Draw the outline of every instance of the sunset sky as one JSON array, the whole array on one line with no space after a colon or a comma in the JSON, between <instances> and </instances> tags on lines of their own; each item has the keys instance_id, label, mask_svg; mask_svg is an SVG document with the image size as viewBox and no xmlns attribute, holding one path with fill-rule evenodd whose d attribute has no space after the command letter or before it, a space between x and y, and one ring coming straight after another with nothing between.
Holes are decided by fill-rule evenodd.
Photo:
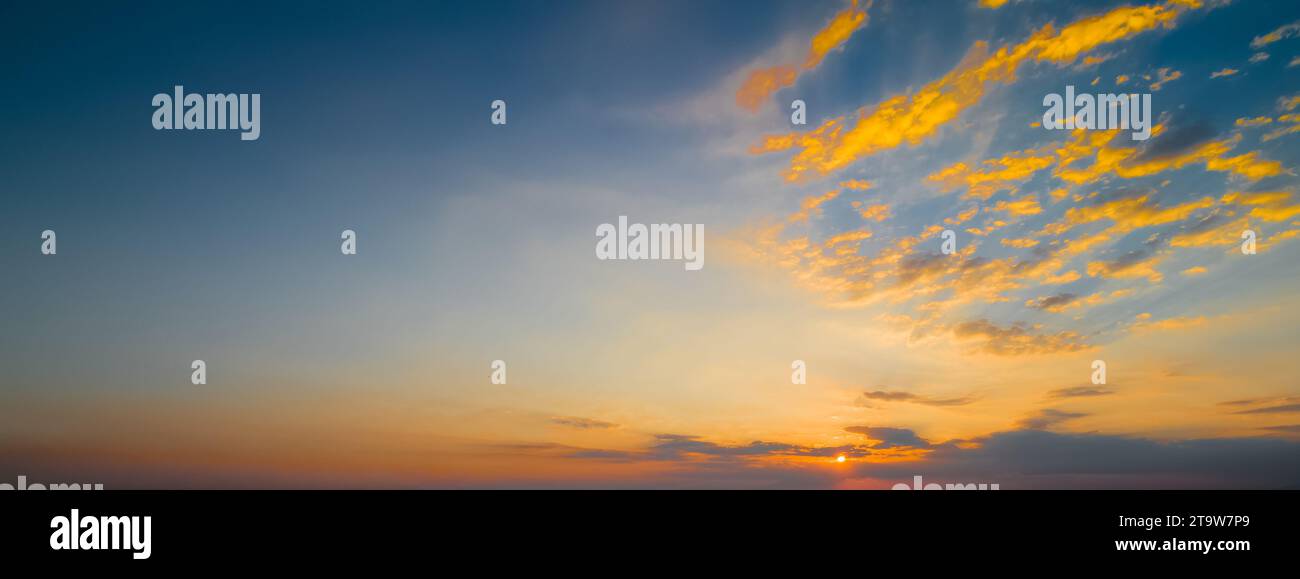
<instances>
[{"instance_id":1,"label":"sunset sky","mask_svg":"<svg viewBox=\"0 0 1300 579\"><path fill-rule=\"evenodd\" d=\"M565 1L547 2L129 4L0 5L0 104L7 113L0 149L0 481L103 482L107 488L886 488L913 480L999 483L1002 488L1300 488L1300 14L1300 3L1259 0L1145 0ZM251 142L225 131L154 131L150 98L177 85L202 93L261 93L261 138ZM625 215L631 222L704 224L706 267L687 272L678 261L597 261L594 230ZM1127 131L1045 130L1043 98L1070 85L1079 93L1151 93L1154 136L1134 142ZM358 255L340 255L341 230L357 231ZM41 255L41 231L58 232L58 255ZM190 384L192 360L207 361L207 385ZM495 99L508 103L507 125L488 122ZM491 384L491 362L507 362L508 384ZM807 125L791 124L793 100L807 103ZM792 361L807 363L807 384L791 384ZM941 254L942 230L956 233L957 254ZM1242 254L1242 231L1257 233L1257 254ZM1093 360L1106 362L1107 383L1093 384Z\"/></svg>"}]
</instances>

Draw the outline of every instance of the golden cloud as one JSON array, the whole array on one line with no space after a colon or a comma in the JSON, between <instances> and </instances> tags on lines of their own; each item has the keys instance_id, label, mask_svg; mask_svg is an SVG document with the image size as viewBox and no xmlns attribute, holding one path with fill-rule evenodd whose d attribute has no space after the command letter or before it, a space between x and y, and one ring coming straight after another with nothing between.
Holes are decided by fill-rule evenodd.
<instances>
[{"instance_id":1,"label":"golden cloud","mask_svg":"<svg viewBox=\"0 0 1300 579\"><path fill-rule=\"evenodd\" d=\"M982 199L987 199L1001 190L1014 190L1017 184L1028 179L1039 171L1051 166L1055 160L1053 156L1041 155L1031 152L1018 152L996 159L990 159L983 162L981 166L990 167L986 170L971 169L964 163L958 163L927 177L928 180L940 183L947 189L963 186L967 187L967 196Z\"/></svg>"},{"instance_id":2,"label":"golden cloud","mask_svg":"<svg viewBox=\"0 0 1300 579\"><path fill-rule=\"evenodd\" d=\"M813 36L808 56L803 66L807 69L814 69L819 65L827 53L847 42L854 32L866 24L868 18L867 13L871 6L872 0L868 1L866 7L859 11L857 0L853 0L851 6L840 12L822 29Z\"/></svg>"},{"instance_id":3,"label":"golden cloud","mask_svg":"<svg viewBox=\"0 0 1300 579\"><path fill-rule=\"evenodd\" d=\"M1013 201L998 201L991 210L994 211L1006 212L1014 216L1022 216L1035 215L1041 213L1041 208L1036 197L1031 195L1023 197Z\"/></svg>"},{"instance_id":4,"label":"golden cloud","mask_svg":"<svg viewBox=\"0 0 1300 579\"><path fill-rule=\"evenodd\" d=\"M1225 195L1221 200L1225 203L1234 203L1251 208L1249 215L1265 221L1276 222L1285 221L1300 216L1300 204L1294 205L1289 204L1292 193L1278 192L1243 193L1238 192Z\"/></svg>"},{"instance_id":5,"label":"golden cloud","mask_svg":"<svg viewBox=\"0 0 1300 579\"><path fill-rule=\"evenodd\" d=\"M1262 116L1249 118L1238 118L1235 122L1235 126L1246 128L1256 127L1266 125L1272 123L1273 121L1272 117Z\"/></svg>"},{"instance_id":6,"label":"golden cloud","mask_svg":"<svg viewBox=\"0 0 1300 579\"><path fill-rule=\"evenodd\" d=\"M1010 238L1004 238L999 241L1003 246L1024 249L1036 247L1040 243L1038 240L1029 238L1016 239Z\"/></svg>"},{"instance_id":7,"label":"golden cloud","mask_svg":"<svg viewBox=\"0 0 1300 579\"><path fill-rule=\"evenodd\" d=\"M927 177L929 181L940 183L946 189L967 186L967 196L985 199L1000 191L1016 191L1019 185L1041 170L1053 168L1052 175L1071 185L1081 186L1110 177L1129 179L1145 177L1203 162L1207 171L1226 172L1251 181L1282 174L1285 170L1280 162L1263 159L1254 151L1234 156L1228 156L1241 140L1240 135L1208 142L1185 152L1144 159L1141 149L1113 144L1121 133L1113 131L1087 131L1080 129L1072 132L1069 140L1064 143L1047 145L1039 149L1012 152L1002 157L984 161L977 170L959 162ZM1053 192L1053 199L1065 198L1066 190ZM1165 131L1162 125L1152 129L1157 137Z\"/></svg>"},{"instance_id":8,"label":"golden cloud","mask_svg":"<svg viewBox=\"0 0 1300 579\"><path fill-rule=\"evenodd\" d=\"M871 108L861 109L853 126L846 129L845 118L832 119L811 132L794 135L769 136L753 149L756 154L798 147L786 176L788 180L797 180L810 171L827 175L857 160L906 143L915 146L930 137L968 108L980 102L989 84L1014 82L1017 69L1026 61L1069 64L1088 51L1161 26L1170 26L1184 8L1201 6L1197 0L1171 0L1162 4L1143 6L1124 6L1103 14L1079 20L1059 30L1049 23L1022 43L990 51L986 42L977 42L958 66L913 94L892 97Z\"/></svg>"}]
</instances>

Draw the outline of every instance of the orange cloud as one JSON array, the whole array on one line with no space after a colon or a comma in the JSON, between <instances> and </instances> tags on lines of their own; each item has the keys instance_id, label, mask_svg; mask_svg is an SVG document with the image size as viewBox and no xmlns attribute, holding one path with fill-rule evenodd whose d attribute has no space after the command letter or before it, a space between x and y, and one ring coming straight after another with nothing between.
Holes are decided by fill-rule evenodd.
<instances>
[{"instance_id":1,"label":"orange cloud","mask_svg":"<svg viewBox=\"0 0 1300 579\"><path fill-rule=\"evenodd\" d=\"M861 190L863 191L868 190L874 186L870 181L864 180L848 180L841 182L840 187L851 190Z\"/></svg>"},{"instance_id":2,"label":"orange cloud","mask_svg":"<svg viewBox=\"0 0 1300 579\"><path fill-rule=\"evenodd\" d=\"M851 231L835 235L830 238L825 242L825 246L829 248L834 248L843 244L851 244L871 238L873 234L869 231L861 230Z\"/></svg>"},{"instance_id":3,"label":"orange cloud","mask_svg":"<svg viewBox=\"0 0 1300 579\"><path fill-rule=\"evenodd\" d=\"M840 194L840 190L836 189L819 196L810 196L805 198L801 204L800 211L789 216L788 220L792 222L802 222L807 221L809 217L813 212L817 212L822 204L835 198Z\"/></svg>"},{"instance_id":4,"label":"orange cloud","mask_svg":"<svg viewBox=\"0 0 1300 579\"><path fill-rule=\"evenodd\" d=\"M1250 46L1254 49L1258 49L1269 44L1300 34L1300 22L1295 22L1280 27L1265 35L1255 37L1252 41Z\"/></svg>"},{"instance_id":5,"label":"orange cloud","mask_svg":"<svg viewBox=\"0 0 1300 579\"><path fill-rule=\"evenodd\" d=\"M868 20L867 12L870 8L873 0L869 0L863 8L858 8L858 0L852 0L851 5L835 15L829 23L815 34L811 39L808 54L802 66L806 71L816 68L828 53L846 42L854 32L864 26ZM781 89L794 84L798 76L798 67L794 65L777 65L755 70L749 75L738 90L735 97L737 105L752 112L757 111L772 94Z\"/></svg>"},{"instance_id":6,"label":"orange cloud","mask_svg":"<svg viewBox=\"0 0 1300 579\"><path fill-rule=\"evenodd\" d=\"M1158 91L1167 83L1181 78L1182 74L1180 71L1172 70L1169 68L1160 68L1157 72L1158 79L1149 86L1152 91Z\"/></svg>"},{"instance_id":7,"label":"orange cloud","mask_svg":"<svg viewBox=\"0 0 1300 579\"><path fill-rule=\"evenodd\" d=\"M860 210L860 214L864 220L873 220L880 222L888 219L891 215L890 206L886 204L878 204L865 207Z\"/></svg>"},{"instance_id":8,"label":"orange cloud","mask_svg":"<svg viewBox=\"0 0 1300 579\"><path fill-rule=\"evenodd\" d=\"M969 220L979 212L979 206L973 206L963 211L954 217L944 219L944 222L949 225L958 225Z\"/></svg>"},{"instance_id":9,"label":"orange cloud","mask_svg":"<svg viewBox=\"0 0 1300 579\"><path fill-rule=\"evenodd\" d=\"M780 65L753 71L736 93L736 104L750 111L757 111L771 94L782 88L792 85L797 77L797 69L787 66Z\"/></svg>"}]
</instances>

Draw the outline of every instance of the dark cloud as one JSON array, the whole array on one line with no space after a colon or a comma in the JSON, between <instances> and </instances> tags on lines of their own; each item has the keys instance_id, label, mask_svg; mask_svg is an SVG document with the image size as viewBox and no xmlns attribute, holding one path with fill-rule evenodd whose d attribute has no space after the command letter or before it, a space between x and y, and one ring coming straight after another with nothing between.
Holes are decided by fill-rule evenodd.
<instances>
[{"instance_id":1,"label":"dark cloud","mask_svg":"<svg viewBox=\"0 0 1300 579\"><path fill-rule=\"evenodd\" d=\"M919 280L939 275L947 271L949 264L949 256L936 253L929 253L925 254L912 254L905 257L898 264L897 281L899 285L909 285Z\"/></svg>"},{"instance_id":2,"label":"dark cloud","mask_svg":"<svg viewBox=\"0 0 1300 579\"><path fill-rule=\"evenodd\" d=\"M843 429L848 432L862 435L875 442L870 447L877 449L904 448L929 448L931 444L917 435L911 429L888 427L851 426Z\"/></svg>"},{"instance_id":3,"label":"dark cloud","mask_svg":"<svg viewBox=\"0 0 1300 579\"><path fill-rule=\"evenodd\" d=\"M1057 389L1050 392L1049 396L1055 398L1082 397L1087 397L1102 396L1114 394L1114 391L1107 389L1094 386L1077 386Z\"/></svg>"},{"instance_id":4,"label":"dark cloud","mask_svg":"<svg viewBox=\"0 0 1300 579\"><path fill-rule=\"evenodd\" d=\"M1199 119L1186 122L1174 122L1166 123L1166 127L1160 135L1154 137L1141 153L1134 160L1134 164L1180 155L1208 142L1215 137L1216 132L1208 122Z\"/></svg>"},{"instance_id":5,"label":"dark cloud","mask_svg":"<svg viewBox=\"0 0 1300 579\"><path fill-rule=\"evenodd\" d=\"M586 459L621 462L630 462L646 458L645 453L616 450L594 449L576 449L565 455L570 458Z\"/></svg>"},{"instance_id":6,"label":"dark cloud","mask_svg":"<svg viewBox=\"0 0 1300 579\"><path fill-rule=\"evenodd\" d=\"M975 481L1001 484L1001 488L1300 488L1300 442L1277 437L1202 439L1165 442L1123 436L1092 434L1066 434L1035 430L1018 430L998 433L974 441L975 445L940 444L921 462L910 464L868 463L857 466L859 476L906 482L914 475L923 475L927 481Z\"/></svg>"},{"instance_id":7,"label":"dark cloud","mask_svg":"<svg viewBox=\"0 0 1300 579\"><path fill-rule=\"evenodd\" d=\"M869 391L862 394L863 399L887 401L909 401L917 398L916 394L895 391L891 392L883 391Z\"/></svg>"},{"instance_id":8,"label":"dark cloud","mask_svg":"<svg viewBox=\"0 0 1300 579\"><path fill-rule=\"evenodd\" d=\"M755 441L742 445L729 446L706 441L696 436L662 434L656 436L656 443L650 448L649 456L661 460L680 458L685 455L698 455L720 457L747 457L777 455L796 456L833 457L843 454L849 456L864 456L871 453L867 449L855 446L817 447L762 441Z\"/></svg>"},{"instance_id":9,"label":"dark cloud","mask_svg":"<svg viewBox=\"0 0 1300 579\"><path fill-rule=\"evenodd\" d=\"M476 485L475 488L520 489L605 489L628 490L656 489L680 490L704 489L731 490L831 489L843 475L822 467L786 463L780 464L766 464L750 461L694 461L649 475L641 474L634 478L620 479L540 479L505 481L486 485Z\"/></svg>"},{"instance_id":10,"label":"dark cloud","mask_svg":"<svg viewBox=\"0 0 1300 579\"><path fill-rule=\"evenodd\" d=\"M609 429L618 428L619 424L594 419L578 417L555 417L550 420L555 424L581 429Z\"/></svg>"},{"instance_id":11,"label":"dark cloud","mask_svg":"<svg viewBox=\"0 0 1300 579\"><path fill-rule=\"evenodd\" d=\"M654 441L645 451L626 451L591 449L573 449L565 455L571 458L623 461L639 460L656 461L675 461L696 458L711 458L727 460L739 460L769 456L810 457L822 457L831 458L843 455L847 457L861 457L871 454L870 447L850 445L830 447L818 447L763 441L756 441L739 445L726 445L705 440L698 436L671 434L659 434L654 436Z\"/></svg>"},{"instance_id":12,"label":"dark cloud","mask_svg":"<svg viewBox=\"0 0 1300 579\"><path fill-rule=\"evenodd\" d=\"M1144 262L1151 257L1152 253L1148 248L1131 250L1127 252L1118 258L1114 260L1106 262L1101 262L1102 272L1106 276L1113 276L1121 273L1135 266Z\"/></svg>"},{"instance_id":13,"label":"dark cloud","mask_svg":"<svg viewBox=\"0 0 1300 579\"><path fill-rule=\"evenodd\" d=\"M1116 186L1105 188L1084 202L1086 205L1099 206L1115 201L1123 199L1133 199L1141 197L1148 197L1157 192L1149 187L1137 187L1125 184L1121 184Z\"/></svg>"},{"instance_id":14,"label":"dark cloud","mask_svg":"<svg viewBox=\"0 0 1300 579\"><path fill-rule=\"evenodd\" d=\"M662 434L655 437L657 441L651 448L651 454L660 459L668 459L677 458L687 454L696 454L718 456L750 456L772 454L783 454L796 449L793 445L755 441L747 445L733 446L726 446L711 442L705 441L696 436Z\"/></svg>"},{"instance_id":15,"label":"dark cloud","mask_svg":"<svg viewBox=\"0 0 1300 579\"><path fill-rule=\"evenodd\" d=\"M863 393L854 405L871 407L869 401L900 402L912 403L939 407L967 405L975 401L968 397L940 399L925 397L908 392L876 390Z\"/></svg>"},{"instance_id":16,"label":"dark cloud","mask_svg":"<svg viewBox=\"0 0 1300 579\"><path fill-rule=\"evenodd\" d=\"M1242 399L1238 400L1220 402L1219 405L1224 406L1244 406L1257 404L1263 401L1260 399Z\"/></svg>"},{"instance_id":17,"label":"dark cloud","mask_svg":"<svg viewBox=\"0 0 1300 579\"><path fill-rule=\"evenodd\" d=\"M1293 403L1280 405L1256 408L1234 412L1234 414L1263 414L1286 413L1291 413L1300 412L1300 403Z\"/></svg>"},{"instance_id":18,"label":"dark cloud","mask_svg":"<svg viewBox=\"0 0 1300 579\"><path fill-rule=\"evenodd\" d=\"M1000 326L986 319L979 319L960 323L952 329L953 335L959 339L976 341L980 351L991 354L1003 356L1013 356L1078 351L1089 348L1082 335L1068 331L1061 331L1054 333L1045 333L1034 331L1020 322L1007 326Z\"/></svg>"},{"instance_id":19,"label":"dark cloud","mask_svg":"<svg viewBox=\"0 0 1300 579\"><path fill-rule=\"evenodd\" d=\"M876 448L912 446L928 451L920 460L877 462L862 461L851 465L851 477L886 489L899 482L911 483L913 476L923 476L927 482L970 482L999 483L1002 489L1049 488L1300 488L1300 442L1285 436L1157 441L1144 438L1090 433L1070 434L1036 430L1012 430L973 439L932 444L909 429L859 426L845 429L880 442ZM744 457L783 453L806 448L791 444L763 443L731 447L709 443L696 436L662 435L647 452L587 451L568 455L577 458L636 460L676 458L675 467L661 476L628 481L535 482L513 486L536 487L657 488L831 488L845 479L844 471L795 463L752 462ZM1288 434L1300 431L1300 425L1269 427L1269 431ZM698 454L723 455L725 460L696 460ZM833 456L831 449L817 449L823 456ZM665 453L664 444L677 450Z\"/></svg>"},{"instance_id":20,"label":"dark cloud","mask_svg":"<svg viewBox=\"0 0 1300 579\"><path fill-rule=\"evenodd\" d=\"M1288 434L1300 434L1300 424L1295 424L1291 425L1285 425L1262 427L1262 429L1270 431Z\"/></svg>"},{"instance_id":21,"label":"dark cloud","mask_svg":"<svg viewBox=\"0 0 1300 579\"><path fill-rule=\"evenodd\" d=\"M1221 402L1217 405L1224 406L1238 407L1249 406L1260 406L1269 405L1273 408L1285 408L1292 407L1300 403L1300 397L1269 397L1263 398L1241 399ZM1237 412L1244 414L1254 414L1267 413L1271 410L1268 408L1257 408L1252 410ZM1287 410L1279 410L1284 412Z\"/></svg>"},{"instance_id":22,"label":"dark cloud","mask_svg":"<svg viewBox=\"0 0 1300 579\"><path fill-rule=\"evenodd\" d=\"M1300 176L1290 172L1261 179L1245 186L1243 190L1246 192L1269 192L1281 190L1290 190L1300 184Z\"/></svg>"},{"instance_id":23,"label":"dark cloud","mask_svg":"<svg viewBox=\"0 0 1300 579\"><path fill-rule=\"evenodd\" d=\"M1216 229L1234 218L1218 208L1199 218L1193 223L1179 226L1180 234L1193 235L1202 233Z\"/></svg>"},{"instance_id":24,"label":"dark cloud","mask_svg":"<svg viewBox=\"0 0 1300 579\"><path fill-rule=\"evenodd\" d=\"M1063 422L1087 416L1089 414L1083 413L1071 412L1054 409L1041 409L1033 414L1020 420L1016 425L1020 428L1028 430L1046 430Z\"/></svg>"},{"instance_id":25,"label":"dark cloud","mask_svg":"<svg viewBox=\"0 0 1300 579\"><path fill-rule=\"evenodd\" d=\"M988 258L980 256L974 256L964 259L960 264L959 269L963 274L975 271L981 271L990 261Z\"/></svg>"},{"instance_id":26,"label":"dark cloud","mask_svg":"<svg viewBox=\"0 0 1300 579\"><path fill-rule=\"evenodd\" d=\"M1054 295L1038 298L1027 303L1030 308L1048 311L1052 311L1063 307L1077 300L1078 295L1073 293L1063 293Z\"/></svg>"}]
</instances>

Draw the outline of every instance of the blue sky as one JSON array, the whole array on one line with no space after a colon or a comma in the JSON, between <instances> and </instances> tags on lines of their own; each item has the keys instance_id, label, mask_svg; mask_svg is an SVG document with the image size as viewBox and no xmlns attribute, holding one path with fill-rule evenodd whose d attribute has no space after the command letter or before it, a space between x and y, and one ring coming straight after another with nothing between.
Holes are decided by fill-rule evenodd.
<instances>
[{"instance_id":1,"label":"blue sky","mask_svg":"<svg viewBox=\"0 0 1300 579\"><path fill-rule=\"evenodd\" d=\"M912 475L1001 477L1017 486L1274 486L1296 483L1293 302L1298 284L1293 217L1253 220L1265 249L1244 259L1229 228L1258 208L1283 216L1294 207L1300 134L1269 135L1292 124L1286 99L1300 93L1300 38L1255 39L1300 20L1300 5L1244 0L1206 3L1013 1L992 10L974 0L866 2L452 2L22 5L0 7L0 100L9 121L0 136L0 264L9 283L0 306L0 433L0 465L16 474L101 474L120 485L647 486L815 486L885 488ZM768 137L812 138L826 121L848 129L894 100L922 94L999 49L1135 6L1152 7L1170 20L1093 46L1068 59L1030 59L917 140L853 155L843 166L791 176L804 146L758 153ZM1147 143L1099 142L1037 127L1043 95L1070 85L1093 92L1151 92L1162 132ZM592 231L622 214L635 221L706 224L706 269L688 274L677 264L594 261ZM261 139L245 142L229 131L154 131L150 98L179 84L192 91L262 94ZM1035 479L1019 467L983 472L957 469L1008 441L1029 442L1046 454L1077 442L1099 456L1087 469ZM1238 475L1209 480L1200 448L1239 444L1260 450L1260 464L1291 455L1278 477L1244 465ZM963 178L1031 157L1047 164L977 195L968 182L936 177L961 162ZM747 110L737 94L757 70L796 67L798 78ZM855 13L862 19L813 66L803 66L813 38ZM1132 152L1116 170L1068 183L1059 171L1094 166L1099 151ZM1179 457L1159 473L1106 464L1132 450ZM1033 278L1016 273L1098 233L1107 238ZM1092 359L1108 361L1114 379L1093 397L1060 393L1088 383ZM953 229L967 254L945 262L933 226ZM487 383L489 361L510 362L509 388ZM209 385L188 384L190 360L209 362ZM340 230L358 231L358 256L338 254ZM789 101L807 102L808 126L790 126ZM793 359L809 362L809 384L788 384ZM58 256L39 254L41 230L58 232ZM1249 154L1259 173L1210 165ZM488 122L494 99L508 102L508 125ZM1176 239L1216 227L1227 233L1187 246ZM1070 166L1056 153L1074 141L1084 153ZM1187 212L1152 224L1149 215L1181 206ZM1018 213L1006 204L1031 200L1038 211ZM832 239L858 233L846 255ZM1147 160L1177 166L1137 171ZM847 464L817 462L843 452ZM1228 150L1195 155L1215 142Z\"/></svg>"}]
</instances>

